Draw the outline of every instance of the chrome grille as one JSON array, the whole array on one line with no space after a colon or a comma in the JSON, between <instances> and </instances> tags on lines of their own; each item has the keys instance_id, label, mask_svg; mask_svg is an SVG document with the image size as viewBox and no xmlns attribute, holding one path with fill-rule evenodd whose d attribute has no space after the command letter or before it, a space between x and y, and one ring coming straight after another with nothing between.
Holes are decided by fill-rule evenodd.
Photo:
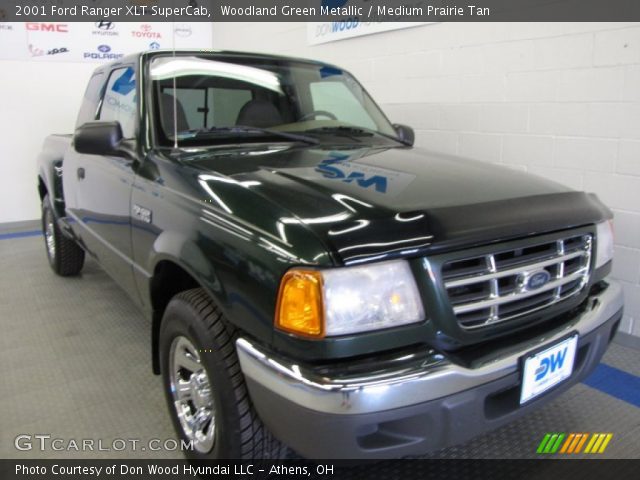
<instances>
[{"instance_id":1,"label":"chrome grille","mask_svg":"<svg viewBox=\"0 0 640 480\"><path fill-rule=\"evenodd\" d=\"M442 270L443 281L454 313L461 328L475 329L521 317L564 300L581 292L588 281L591 259L592 237L587 233L548 241L538 241L520 248L514 248L487 254L453 260L444 264Z\"/></svg>"}]
</instances>

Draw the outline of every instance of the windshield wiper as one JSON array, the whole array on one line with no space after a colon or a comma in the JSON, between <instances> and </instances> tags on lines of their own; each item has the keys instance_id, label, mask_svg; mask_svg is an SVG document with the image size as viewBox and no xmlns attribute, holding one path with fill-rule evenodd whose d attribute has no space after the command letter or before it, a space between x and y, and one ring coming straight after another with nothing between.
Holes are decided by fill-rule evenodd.
<instances>
[{"instance_id":1,"label":"windshield wiper","mask_svg":"<svg viewBox=\"0 0 640 480\"><path fill-rule=\"evenodd\" d=\"M312 133L344 134L348 136L373 136L375 131L369 131L366 129L360 127L344 126L324 126L326 127L321 127L305 130L305 132Z\"/></svg>"},{"instance_id":2,"label":"windshield wiper","mask_svg":"<svg viewBox=\"0 0 640 480\"><path fill-rule=\"evenodd\" d=\"M404 145L409 145L398 138L394 136L383 133L376 130L370 129L363 127L350 126L346 125L339 126L332 126L322 127L306 130L303 132L310 133L322 133L342 135L354 138L361 136L366 136L368 137L376 135L398 142Z\"/></svg>"},{"instance_id":3,"label":"windshield wiper","mask_svg":"<svg viewBox=\"0 0 640 480\"><path fill-rule=\"evenodd\" d=\"M227 135L232 138L235 137L245 137L248 135L260 134L262 136L270 136L282 138L292 141L305 143L313 145L319 144L319 140L308 136L281 131L249 126L235 125L237 126L225 127L212 127L207 129L191 130L186 133L194 134L191 138L195 137L221 134L222 135ZM189 138L188 136L184 138Z\"/></svg>"}]
</instances>

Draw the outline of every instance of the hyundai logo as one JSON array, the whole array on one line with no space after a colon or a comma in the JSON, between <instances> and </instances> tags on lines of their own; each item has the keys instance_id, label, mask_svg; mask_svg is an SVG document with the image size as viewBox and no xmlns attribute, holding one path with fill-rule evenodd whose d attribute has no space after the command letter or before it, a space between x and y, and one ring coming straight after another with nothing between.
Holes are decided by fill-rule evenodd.
<instances>
[{"instance_id":1,"label":"hyundai logo","mask_svg":"<svg viewBox=\"0 0 640 480\"><path fill-rule=\"evenodd\" d=\"M112 30L115 26L113 22L107 21L101 21L99 22L95 22L95 26L100 29L105 30Z\"/></svg>"},{"instance_id":2,"label":"hyundai logo","mask_svg":"<svg viewBox=\"0 0 640 480\"><path fill-rule=\"evenodd\" d=\"M518 277L518 283L520 291L529 291L538 289L542 287L547 284L551 280L551 276L549 272L545 270L539 270L531 272L525 272L521 273Z\"/></svg>"},{"instance_id":3,"label":"hyundai logo","mask_svg":"<svg viewBox=\"0 0 640 480\"><path fill-rule=\"evenodd\" d=\"M97 47L97 50L103 53L111 52L110 51L111 49L112 48L107 45L101 45Z\"/></svg>"}]
</instances>

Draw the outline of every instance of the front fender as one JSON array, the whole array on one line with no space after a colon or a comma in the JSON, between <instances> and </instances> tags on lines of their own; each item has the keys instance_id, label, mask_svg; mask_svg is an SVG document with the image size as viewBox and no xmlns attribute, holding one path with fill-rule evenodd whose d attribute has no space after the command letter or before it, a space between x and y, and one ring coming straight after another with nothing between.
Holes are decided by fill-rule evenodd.
<instances>
[{"instance_id":1,"label":"front fender","mask_svg":"<svg viewBox=\"0 0 640 480\"><path fill-rule=\"evenodd\" d=\"M272 304L277 293L277 279L268 279L259 286L248 278L252 268L246 265L235 263L228 258L233 256L226 246L216 244L211 237L198 236L194 238L180 232L164 231L157 237L149 254L147 262L149 269L146 298L151 298L154 279L161 262L169 262L177 266L192 278L196 284L205 290L230 322L243 331L266 342L270 342L272 334ZM247 292L262 292L262 296Z\"/></svg>"}]
</instances>

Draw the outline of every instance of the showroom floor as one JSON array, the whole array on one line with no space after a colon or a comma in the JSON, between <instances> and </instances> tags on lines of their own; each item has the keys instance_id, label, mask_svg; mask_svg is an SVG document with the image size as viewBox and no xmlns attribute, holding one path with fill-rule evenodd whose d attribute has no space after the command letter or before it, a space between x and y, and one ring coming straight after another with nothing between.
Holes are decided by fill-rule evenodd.
<instances>
[{"instance_id":1,"label":"showroom floor","mask_svg":"<svg viewBox=\"0 0 640 480\"><path fill-rule=\"evenodd\" d=\"M13 441L19 434L51 434L52 438L75 439L102 439L104 445L110 445L114 438L139 439L142 445L149 439L169 439L173 437L159 378L150 373L149 328L144 318L128 298L93 261L88 261L79 278L57 278L47 265L42 238L31 226L31 231L15 233L0 232L0 363L2 370L0 381L0 428L3 434L0 446L0 458L87 457L123 458L179 458L176 451L96 452L17 451ZM522 420L460 446L437 452L434 456L445 458L535 458L538 445L547 432L611 432L614 436L601 458L640 458L640 351L614 343L606 355L603 366L586 383L578 385L544 408Z\"/></svg>"}]
</instances>

